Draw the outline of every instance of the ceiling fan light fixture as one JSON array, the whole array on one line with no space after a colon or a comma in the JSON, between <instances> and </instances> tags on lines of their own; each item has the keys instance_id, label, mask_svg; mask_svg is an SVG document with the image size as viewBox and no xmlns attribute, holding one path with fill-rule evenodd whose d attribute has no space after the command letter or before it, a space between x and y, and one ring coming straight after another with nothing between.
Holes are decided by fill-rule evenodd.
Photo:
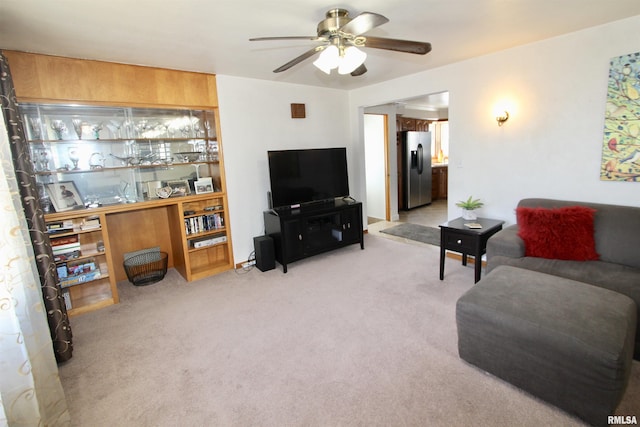
<instances>
[{"instance_id":1,"label":"ceiling fan light fixture","mask_svg":"<svg viewBox=\"0 0 640 427\"><path fill-rule=\"evenodd\" d=\"M363 12L351 19L346 9L334 8L327 12L324 20L319 23L316 29L317 36L291 36L250 38L249 41L270 40L310 40L323 43L310 49L281 66L273 70L274 73L283 72L319 53L319 57L313 64L324 73L331 74L332 69L337 68L340 74L350 74L354 76L360 76L368 71L364 64L367 54L359 50L356 46L423 55L431 51L431 43L371 36L365 35L371 30L389 21L385 16L370 12Z\"/></svg>"},{"instance_id":2,"label":"ceiling fan light fixture","mask_svg":"<svg viewBox=\"0 0 640 427\"><path fill-rule=\"evenodd\" d=\"M314 65L326 74L330 74L332 69L334 69L338 67L341 59L339 53L339 49L335 45L331 45L322 51L317 60L313 62Z\"/></svg>"},{"instance_id":3,"label":"ceiling fan light fixture","mask_svg":"<svg viewBox=\"0 0 640 427\"><path fill-rule=\"evenodd\" d=\"M348 46L344 51L344 55L340 58L340 62L338 68L339 75L349 74L352 72L365 62L367 55L365 52L359 49L354 46Z\"/></svg>"}]
</instances>

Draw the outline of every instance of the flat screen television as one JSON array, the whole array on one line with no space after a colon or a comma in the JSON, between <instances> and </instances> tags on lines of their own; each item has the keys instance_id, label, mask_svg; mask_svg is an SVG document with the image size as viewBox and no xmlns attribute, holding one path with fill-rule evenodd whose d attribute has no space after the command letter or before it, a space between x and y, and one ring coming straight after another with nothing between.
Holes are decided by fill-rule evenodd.
<instances>
[{"instance_id":1,"label":"flat screen television","mask_svg":"<svg viewBox=\"0 0 640 427\"><path fill-rule=\"evenodd\" d=\"M287 206L292 207L311 202L332 200L336 198L349 196L349 191L347 167L346 148L306 149L268 151L268 156L272 204L274 208Z\"/></svg>"}]
</instances>

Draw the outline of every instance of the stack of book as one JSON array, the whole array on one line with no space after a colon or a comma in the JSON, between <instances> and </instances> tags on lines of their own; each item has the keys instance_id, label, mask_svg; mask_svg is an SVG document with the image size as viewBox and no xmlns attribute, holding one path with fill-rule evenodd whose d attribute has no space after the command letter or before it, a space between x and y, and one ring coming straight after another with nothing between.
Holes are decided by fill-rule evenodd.
<instances>
[{"instance_id":1,"label":"stack of book","mask_svg":"<svg viewBox=\"0 0 640 427\"><path fill-rule=\"evenodd\" d=\"M72 220L66 220L64 221L60 221L50 222L46 224L47 230L50 234L60 233L73 231L74 227Z\"/></svg>"},{"instance_id":2,"label":"stack of book","mask_svg":"<svg viewBox=\"0 0 640 427\"><path fill-rule=\"evenodd\" d=\"M78 235L72 235L68 236L51 238L51 244L55 262L65 261L67 260L76 258L80 256L80 243Z\"/></svg>"},{"instance_id":3,"label":"stack of book","mask_svg":"<svg viewBox=\"0 0 640 427\"><path fill-rule=\"evenodd\" d=\"M66 288L75 285L92 281L101 277L101 272L94 258L88 258L88 259L70 262L58 266L58 276L60 280L60 288Z\"/></svg>"},{"instance_id":4,"label":"stack of book","mask_svg":"<svg viewBox=\"0 0 640 427\"><path fill-rule=\"evenodd\" d=\"M80 226L81 230L88 230L99 229L100 227L100 221L98 217L89 217L91 218L86 218L81 224Z\"/></svg>"}]
</instances>

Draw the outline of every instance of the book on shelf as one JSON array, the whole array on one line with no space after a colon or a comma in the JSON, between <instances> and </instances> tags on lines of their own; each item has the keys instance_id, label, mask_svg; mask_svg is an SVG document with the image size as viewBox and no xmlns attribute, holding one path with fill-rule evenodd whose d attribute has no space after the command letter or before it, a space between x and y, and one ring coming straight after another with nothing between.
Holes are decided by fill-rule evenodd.
<instances>
[{"instance_id":1,"label":"book on shelf","mask_svg":"<svg viewBox=\"0 0 640 427\"><path fill-rule=\"evenodd\" d=\"M50 233L61 233L73 231L74 227L73 222L69 220L63 221L57 221L46 223L47 231Z\"/></svg>"},{"instance_id":2,"label":"book on shelf","mask_svg":"<svg viewBox=\"0 0 640 427\"><path fill-rule=\"evenodd\" d=\"M214 230L218 229L223 228L224 224L223 216L217 212L213 214L209 214L191 217L184 219L185 229L187 235L203 232Z\"/></svg>"},{"instance_id":3,"label":"book on shelf","mask_svg":"<svg viewBox=\"0 0 640 427\"><path fill-rule=\"evenodd\" d=\"M60 287L64 288L89 282L95 280L99 279L101 276L101 271L98 269L88 272L70 276L64 279L60 279Z\"/></svg>"},{"instance_id":4,"label":"book on shelf","mask_svg":"<svg viewBox=\"0 0 640 427\"><path fill-rule=\"evenodd\" d=\"M78 243L79 239L77 235L69 235L71 236L55 237L54 237L50 239L52 247L55 247L63 245L67 245L73 243Z\"/></svg>"},{"instance_id":5,"label":"book on shelf","mask_svg":"<svg viewBox=\"0 0 640 427\"><path fill-rule=\"evenodd\" d=\"M61 265L57 266L57 270L58 276L59 279L63 279L67 277L68 277L68 271L66 263Z\"/></svg>"},{"instance_id":6,"label":"book on shelf","mask_svg":"<svg viewBox=\"0 0 640 427\"><path fill-rule=\"evenodd\" d=\"M57 262L62 262L66 261L80 257L81 252L79 251L81 250L76 250L68 252L59 254L54 254L54 262L59 263Z\"/></svg>"},{"instance_id":7,"label":"book on shelf","mask_svg":"<svg viewBox=\"0 0 640 427\"><path fill-rule=\"evenodd\" d=\"M59 255L65 254L77 251L80 251L80 247L81 248L79 239L77 235L69 235L71 236L66 236L54 238L50 238L52 249L54 256Z\"/></svg>"},{"instance_id":8,"label":"book on shelf","mask_svg":"<svg viewBox=\"0 0 640 427\"><path fill-rule=\"evenodd\" d=\"M84 260L68 262L67 265L67 270L69 275L77 275L82 273L86 273L97 269L97 265L94 257L89 258Z\"/></svg>"},{"instance_id":9,"label":"book on shelf","mask_svg":"<svg viewBox=\"0 0 640 427\"><path fill-rule=\"evenodd\" d=\"M99 229L101 226L99 218L95 217L90 217L92 218L87 218L81 223L80 228L80 229L84 231L88 230Z\"/></svg>"},{"instance_id":10,"label":"book on shelf","mask_svg":"<svg viewBox=\"0 0 640 427\"><path fill-rule=\"evenodd\" d=\"M52 251L54 255L60 255L69 253L77 251L80 251L81 248L80 243L72 243L70 244L64 245L52 246Z\"/></svg>"},{"instance_id":11,"label":"book on shelf","mask_svg":"<svg viewBox=\"0 0 640 427\"><path fill-rule=\"evenodd\" d=\"M58 279L62 282L73 282L75 277L98 270L100 270L96 262L95 258L91 257L86 259L73 261L73 259L57 266Z\"/></svg>"}]
</instances>

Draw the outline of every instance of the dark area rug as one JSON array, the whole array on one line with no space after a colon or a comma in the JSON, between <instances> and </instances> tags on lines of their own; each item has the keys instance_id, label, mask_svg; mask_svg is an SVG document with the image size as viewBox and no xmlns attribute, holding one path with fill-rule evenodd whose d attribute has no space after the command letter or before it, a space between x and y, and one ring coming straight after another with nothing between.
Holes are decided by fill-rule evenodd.
<instances>
[{"instance_id":1,"label":"dark area rug","mask_svg":"<svg viewBox=\"0 0 640 427\"><path fill-rule=\"evenodd\" d=\"M438 228L408 223L403 223L380 231L383 233L408 239L437 246L440 246L440 229Z\"/></svg>"}]
</instances>

